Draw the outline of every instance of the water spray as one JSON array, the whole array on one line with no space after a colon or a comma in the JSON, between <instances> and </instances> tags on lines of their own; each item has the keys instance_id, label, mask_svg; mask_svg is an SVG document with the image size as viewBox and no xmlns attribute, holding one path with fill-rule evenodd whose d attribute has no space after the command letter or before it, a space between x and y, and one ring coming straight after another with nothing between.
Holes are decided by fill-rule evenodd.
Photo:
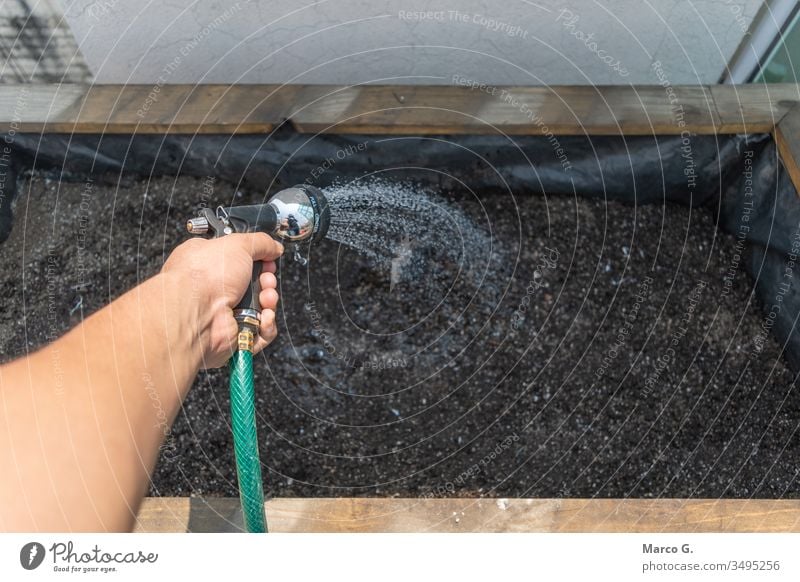
<instances>
[{"instance_id":1,"label":"water spray","mask_svg":"<svg viewBox=\"0 0 800 582\"><path fill-rule=\"evenodd\" d=\"M237 475L245 527L248 532L263 533L267 531L264 509L264 495L256 427L253 370L252 358L255 339L260 323L260 286L261 262L254 262L250 286L233 312L239 326L237 348L230 360L230 382L231 412ZM300 253L300 244L324 239L330 224L330 212L327 200L319 189L309 185L299 185L278 192L264 204L202 210L199 216L188 220L186 226L188 232L195 235L203 235L215 238L235 233L247 233L264 232L284 242L298 262L307 263Z\"/></svg>"}]
</instances>

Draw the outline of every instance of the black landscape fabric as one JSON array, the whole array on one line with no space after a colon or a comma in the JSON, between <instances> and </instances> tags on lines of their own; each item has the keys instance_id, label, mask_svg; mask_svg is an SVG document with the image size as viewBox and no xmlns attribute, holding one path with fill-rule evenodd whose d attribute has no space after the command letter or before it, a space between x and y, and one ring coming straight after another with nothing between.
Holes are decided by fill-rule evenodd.
<instances>
[{"instance_id":1,"label":"black landscape fabric","mask_svg":"<svg viewBox=\"0 0 800 582\"><path fill-rule=\"evenodd\" d=\"M2 355L7 360L49 341L160 268L169 251L184 238L183 223L201 205L260 202L277 189L303 182L323 187L372 174L389 181L408 181L440 191L491 236L496 251L479 292L458 286L458 265L437 262L430 249L418 249L416 276L398 280L332 240L314 246L308 269L286 259L280 269L279 339L256 359L259 430L268 493L281 496L387 495L450 495L616 497L798 497L800 399L793 370L799 367L797 258L800 245L800 203L769 136L559 137L450 136L424 137L305 135L283 130L268 136L16 135L6 170L0 216L10 225L9 199L14 198L14 227L2 250ZM202 372L165 444L152 487L158 495L236 495L225 369Z\"/></svg>"}]
</instances>

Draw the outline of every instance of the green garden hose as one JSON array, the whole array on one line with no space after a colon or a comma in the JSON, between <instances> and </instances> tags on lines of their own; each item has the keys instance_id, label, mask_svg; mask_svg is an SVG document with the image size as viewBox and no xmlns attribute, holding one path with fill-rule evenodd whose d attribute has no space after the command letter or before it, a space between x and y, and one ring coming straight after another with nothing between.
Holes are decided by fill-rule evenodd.
<instances>
[{"instance_id":1,"label":"green garden hose","mask_svg":"<svg viewBox=\"0 0 800 582\"><path fill-rule=\"evenodd\" d=\"M233 355L230 361L230 390L232 425L237 472L240 496L246 531L254 533L266 533L267 529L264 508L264 496L256 427L252 352L246 349L238 349Z\"/></svg>"},{"instance_id":2,"label":"green garden hose","mask_svg":"<svg viewBox=\"0 0 800 582\"><path fill-rule=\"evenodd\" d=\"M260 300L262 263L254 260L250 284L232 312L239 326L238 349L230 359L230 388L232 425L238 481L245 525L247 532L262 533L267 532L263 487L256 429L252 356L255 338L259 332L261 307ZM294 246L295 260L303 261L296 244L324 239L330 224L330 212L327 201L321 190L310 185L302 184L276 192L266 204L225 207L219 206L215 211L204 205L199 215L186 221L186 229L190 234L217 238L237 233L266 233Z\"/></svg>"}]
</instances>

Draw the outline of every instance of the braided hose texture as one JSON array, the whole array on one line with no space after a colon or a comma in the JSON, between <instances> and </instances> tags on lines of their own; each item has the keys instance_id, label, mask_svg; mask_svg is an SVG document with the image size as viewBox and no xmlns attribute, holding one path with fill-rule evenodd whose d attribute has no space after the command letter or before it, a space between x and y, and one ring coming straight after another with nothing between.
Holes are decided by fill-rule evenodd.
<instances>
[{"instance_id":1,"label":"braided hose texture","mask_svg":"<svg viewBox=\"0 0 800 582\"><path fill-rule=\"evenodd\" d=\"M264 494L256 428L254 387L252 353L245 350L236 350L230 361L230 390L232 425L238 481L245 526L248 532L263 533L267 531L264 507Z\"/></svg>"}]
</instances>

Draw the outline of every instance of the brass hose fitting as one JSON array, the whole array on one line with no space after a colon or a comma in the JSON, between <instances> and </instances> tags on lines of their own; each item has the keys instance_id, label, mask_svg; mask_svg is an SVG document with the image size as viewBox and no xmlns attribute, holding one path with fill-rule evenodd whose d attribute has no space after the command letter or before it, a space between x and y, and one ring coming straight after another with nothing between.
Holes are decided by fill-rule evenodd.
<instances>
[{"instance_id":1,"label":"brass hose fitting","mask_svg":"<svg viewBox=\"0 0 800 582\"><path fill-rule=\"evenodd\" d=\"M251 353L254 351L255 334L250 326L242 326L239 331L237 340L238 346L238 350L243 351L247 351Z\"/></svg>"},{"instance_id":2,"label":"brass hose fitting","mask_svg":"<svg viewBox=\"0 0 800 582\"><path fill-rule=\"evenodd\" d=\"M250 309L238 309L234 311L234 315L239 325L239 330L237 340L238 349L244 351L253 352L255 339L257 333L260 325L260 314L254 310Z\"/></svg>"}]
</instances>

